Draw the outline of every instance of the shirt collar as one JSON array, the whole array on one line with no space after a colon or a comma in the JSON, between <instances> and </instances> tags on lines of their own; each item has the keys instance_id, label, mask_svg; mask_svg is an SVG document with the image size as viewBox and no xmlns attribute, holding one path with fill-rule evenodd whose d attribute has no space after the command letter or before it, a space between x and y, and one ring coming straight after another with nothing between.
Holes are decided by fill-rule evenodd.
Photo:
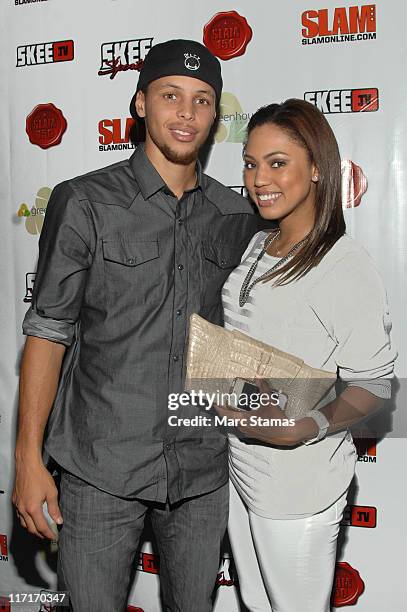
<instances>
[{"instance_id":1,"label":"shirt collar","mask_svg":"<svg viewBox=\"0 0 407 612\"><path fill-rule=\"evenodd\" d=\"M149 160L145 152L144 143L140 143L137 147L135 151L130 158L130 166L137 182L144 199L146 200L165 186L165 183L160 175Z\"/></svg>"},{"instance_id":2,"label":"shirt collar","mask_svg":"<svg viewBox=\"0 0 407 612\"><path fill-rule=\"evenodd\" d=\"M143 198L146 200L159 191L165 189L169 189L165 182L148 158L145 152L145 148L144 143L140 143L130 158L130 166L137 182ZM204 192L204 175L201 163L197 160L196 168L197 176L197 185L191 191L197 188Z\"/></svg>"}]
</instances>

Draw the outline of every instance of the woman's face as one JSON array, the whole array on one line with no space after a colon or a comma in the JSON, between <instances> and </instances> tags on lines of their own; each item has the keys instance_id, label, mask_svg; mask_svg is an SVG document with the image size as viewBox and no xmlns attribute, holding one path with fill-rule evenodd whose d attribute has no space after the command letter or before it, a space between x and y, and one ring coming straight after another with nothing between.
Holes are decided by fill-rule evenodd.
<instances>
[{"instance_id":1,"label":"woman's face","mask_svg":"<svg viewBox=\"0 0 407 612\"><path fill-rule=\"evenodd\" d=\"M315 186L318 173L316 168L310 161L306 150L288 135L284 130L273 124L265 124L253 129L249 136L244 155L244 179L245 185L251 198L258 208L262 217L269 220L281 220L290 216L303 220L310 215L314 216Z\"/></svg>"}]
</instances>

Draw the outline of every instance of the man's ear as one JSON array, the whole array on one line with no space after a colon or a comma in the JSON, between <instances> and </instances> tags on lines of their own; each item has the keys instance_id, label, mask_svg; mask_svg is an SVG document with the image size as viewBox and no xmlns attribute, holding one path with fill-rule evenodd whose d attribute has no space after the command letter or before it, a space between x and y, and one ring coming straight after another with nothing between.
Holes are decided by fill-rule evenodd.
<instances>
[{"instance_id":1,"label":"man's ear","mask_svg":"<svg viewBox=\"0 0 407 612\"><path fill-rule=\"evenodd\" d=\"M145 117L145 94L143 91L139 90L136 95L135 106L137 114L140 117Z\"/></svg>"}]
</instances>

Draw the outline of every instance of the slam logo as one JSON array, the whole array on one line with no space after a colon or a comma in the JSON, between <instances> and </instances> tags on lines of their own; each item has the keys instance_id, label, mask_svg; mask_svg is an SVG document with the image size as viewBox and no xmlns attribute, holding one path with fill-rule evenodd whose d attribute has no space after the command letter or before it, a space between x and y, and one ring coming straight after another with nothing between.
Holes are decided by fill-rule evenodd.
<instances>
[{"instance_id":1,"label":"slam logo","mask_svg":"<svg viewBox=\"0 0 407 612\"><path fill-rule=\"evenodd\" d=\"M341 524L341 525L346 526L352 526L366 528L375 528L377 524L377 510L375 507L354 505L349 505L345 508Z\"/></svg>"},{"instance_id":2,"label":"slam logo","mask_svg":"<svg viewBox=\"0 0 407 612\"><path fill-rule=\"evenodd\" d=\"M304 100L316 106L323 114L366 112L376 112L379 107L379 93L377 88L369 88L367 89L350 89L328 90L309 91L304 93Z\"/></svg>"},{"instance_id":3,"label":"slam logo","mask_svg":"<svg viewBox=\"0 0 407 612\"><path fill-rule=\"evenodd\" d=\"M3 561L8 562L8 549L7 536L3 534L0 534L0 561Z\"/></svg>"},{"instance_id":4,"label":"slam logo","mask_svg":"<svg viewBox=\"0 0 407 612\"><path fill-rule=\"evenodd\" d=\"M308 10L302 13L302 45L342 42L350 42L376 39L376 5L372 4L367 5L335 8L333 13L331 9Z\"/></svg>"},{"instance_id":5,"label":"slam logo","mask_svg":"<svg viewBox=\"0 0 407 612\"><path fill-rule=\"evenodd\" d=\"M74 44L73 40L66 40L62 41L41 43L19 46L17 48L17 60L16 67L21 67L60 62L71 61L74 59Z\"/></svg>"},{"instance_id":6,"label":"slam logo","mask_svg":"<svg viewBox=\"0 0 407 612\"><path fill-rule=\"evenodd\" d=\"M47 1L49 0L15 0L15 6L19 6L33 3L37 3Z\"/></svg>"},{"instance_id":7,"label":"slam logo","mask_svg":"<svg viewBox=\"0 0 407 612\"><path fill-rule=\"evenodd\" d=\"M140 71L145 57L152 45L153 37L142 38L124 41L112 42L106 42L101 45L101 65L97 75L102 76L109 75L111 80L120 72L131 70Z\"/></svg>"},{"instance_id":8,"label":"slam logo","mask_svg":"<svg viewBox=\"0 0 407 612\"><path fill-rule=\"evenodd\" d=\"M124 120L119 118L113 119L104 119L100 121L98 125L99 133L99 151L123 150L134 149L135 145L130 142L130 131L134 123L134 119L130 117Z\"/></svg>"},{"instance_id":9,"label":"slam logo","mask_svg":"<svg viewBox=\"0 0 407 612\"><path fill-rule=\"evenodd\" d=\"M362 434L362 437L354 437L354 443L357 450L358 456L358 462L369 463L377 463L377 439L372 435L374 434L369 434L370 437L366 437L367 434Z\"/></svg>"}]
</instances>

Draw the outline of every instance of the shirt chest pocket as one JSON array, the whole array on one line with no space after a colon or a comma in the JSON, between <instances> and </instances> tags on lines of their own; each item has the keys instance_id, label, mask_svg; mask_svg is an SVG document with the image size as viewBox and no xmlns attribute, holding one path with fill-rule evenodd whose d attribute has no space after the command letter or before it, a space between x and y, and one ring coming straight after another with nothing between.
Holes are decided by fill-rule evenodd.
<instances>
[{"instance_id":1,"label":"shirt chest pocket","mask_svg":"<svg viewBox=\"0 0 407 612\"><path fill-rule=\"evenodd\" d=\"M234 268L239 265L242 253L242 249L225 243L219 243L208 241L202 242L204 274L203 281L204 303L208 304L220 300L220 292L224 283Z\"/></svg>"},{"instance_id":2,"label":"shirt chest pocket","mask_svg":"<svg viewBox=\"0 0 407 612\"><path fill-rule=\"evenodd\" d=\"M149 240L133 238L127 240L105 239L102 243L102 252L104 268L104 281L108 292L112 299L123 301L128 295L133 303L148 302L160 291L161 276L159 240Z\"/></svg>"}]
</instances>

